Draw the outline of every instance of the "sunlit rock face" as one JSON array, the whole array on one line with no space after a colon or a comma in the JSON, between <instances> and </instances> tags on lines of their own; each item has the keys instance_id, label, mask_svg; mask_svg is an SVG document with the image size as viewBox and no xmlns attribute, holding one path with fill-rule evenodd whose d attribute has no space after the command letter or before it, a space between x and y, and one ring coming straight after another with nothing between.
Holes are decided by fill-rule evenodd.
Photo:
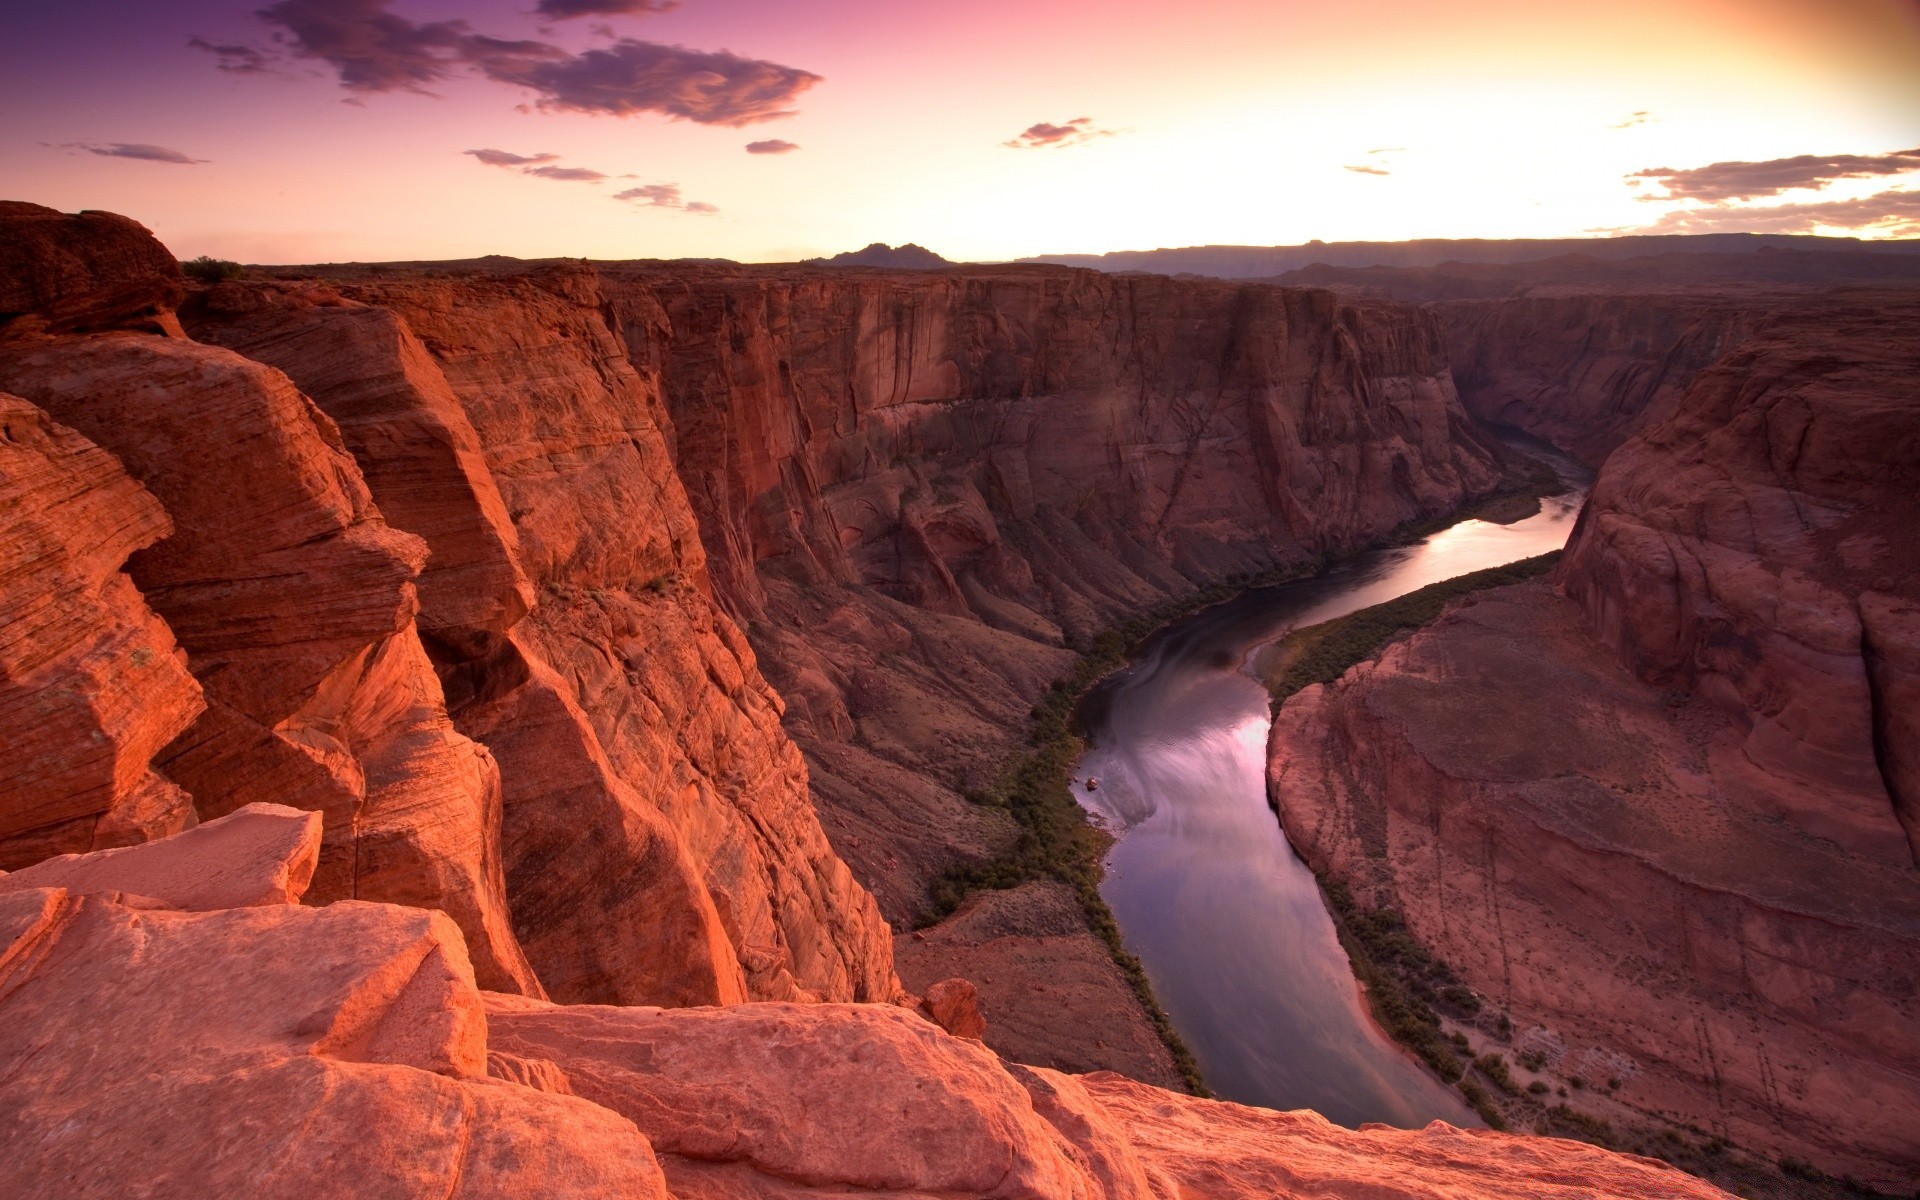
<instances>
[{"instance_id":1,"label":"sunlit rock face","mask_svg":"<svg viewBox=\"0 0 1920 1200\"><path fill-rule=\"evenodd\" d=\"M1911 298L1882 294L1867 302L1771 314L1608 457L1556 581L1486 593L1331 686L1306 691L1279 710L1270 744L1269 786L1291 839L1309 862L1406 911L1410 924L1569 1075L1621 1079L1620 1100L1727 1135L1738 1143L1905 1189L1920 1175L1920 1009L1920 872L1915 869L1912 765L1920 746L1912 718L1920 565L1910 549L1920 460L1920 410L1911 402L1920 314Z\"/></svg>"},{"instance_id":2,"label":"sunlit rock face","mask_svg":"<svg viewBox=\"0 0 1920 1200\"><path fill-rule=\"evenodd\" d=\"M738 628L713 602L696 524L669 457L669 427L603 321L590 273L560 271L501 281L407 282L361 291L369 306L330 288L224 285L189 315L195 333L282 367L326 410L365 469L373 498L433 550L421 578L420 627L460 731L489 747L503 786L500 851L515 930L545 988L560 999L620 1003L732 1003L747 999L888 999L895 991L888 931L867 895L829 847L811 807L804 761L779 727L780 705Z\"/></svg>"},{"instance_id":3,"label":"sunlit rock face","mask_svg":"<svg viewBox=\"0 0 1920 1200\"><path fill-rule=\"evenodd\" d=\"M1500 464L1453 397L1436 324L1410 307L1344 305L1323 294L1035 269L969 269L929 273L618 265L522 268L438 280L330 269L325 282L231 286L208 299L229 311L195 329L287 364L273 316L242 313L267 289L315 289L399 315L466 406L510 507L530 574L549 588L523 631L543 629L617 589L657 612L682 580L705 588L744 629L784 708L784 729L808 756L810 798L794 781L755 785L754 795L812 799L828 834L898 928L923 911L930 880L949 867L997 854L1014 836L1004 812L965 800L1018 747L1028 708L1074 660L1069 644L1207 584L1352 546L1496 485ZM1142 1056L1107 1050L1094 1022L1071 1020L1072 1061L1172 1078L1151 1038ZM567 462L583 484L563 488L535 457L550 428L568 421L595 447L592 468ZM659 444L666 458L634 458L651 481L675 471L691 511L624 491L626 447ZM702 815L675 823L699 831L691 854L710 885L743 859L715 840L728 822ZM456 719L504 758L510 844L515 820L506 720L481 729L456 699ZM623 687L589 682L605 699L582 698L599 736L654 754L595 714L622 706ZM554 639L545 654L631 636L615 625ZM1132 1006L1118 974L1102 967L1096 1008ZM964 950L922 982L980 973ZM597 681L605 653L560 670ZM696 750L697 770L751 773ZM735 733L739 762L761 754ZM668 712L672 684L649 693ZM685 996L725 996L706 982ZM701 791L676 811L702 812ZM530 867L527 888L553 873Z\"/></svg>"},{"instance_id":4,"label":"sunlit rock face","mask_svg":"<svg viewBox=\"0 0 1920 1200\"><path fill-rule=\"evenodd\" d=\"M1079 1077L1015 1065L899 1006L765 1003L716 1008L568 1006L478 990L456 926L443 913L349 900L317 909L297 905L297 882L273 898L248 888L246 907L187 912L119 886L188 883L217 846L230 881L303 879L319 863L314 815L262 805L174 838L64 861L65 883L0 892L0 1065L9 1080L0 1108L10 1134L0 1151L10 1184L21 1196L308 1196L318 1175L352 1196L728 1198L866 1194L1086 1200L1168 1200L1201 1193L1226 1197L1616 1197L1711 1200L1723 1194L1664 1165L1567 1142L1451 1129L1345 1131L1310 1113L1275 1113L1192 1099L1103 1074ZM72 1012L104 1003L142 1036L101 1041L73 1036ZM179 1127L243 1129L248 1140L216 1153L172 1135Z\"/></svg>"},{"instance_id":5,"label":"sunlit rock face","mask_svg":"<svg viewBox=\"0 0 1920 1200\"><path fill-rule=\"evenodd\" d=\"M6 746L6 768L0 776L0 869L21 867L48 856L141 841L181 829L193 816L187 793L152 768L154 756L199 716L205 704L167 625L152 611L122 569L129 555L164 538L173 527L161 505L107 452L24 399L0 392L0 745Z\"/></svg>"}]
</instances>

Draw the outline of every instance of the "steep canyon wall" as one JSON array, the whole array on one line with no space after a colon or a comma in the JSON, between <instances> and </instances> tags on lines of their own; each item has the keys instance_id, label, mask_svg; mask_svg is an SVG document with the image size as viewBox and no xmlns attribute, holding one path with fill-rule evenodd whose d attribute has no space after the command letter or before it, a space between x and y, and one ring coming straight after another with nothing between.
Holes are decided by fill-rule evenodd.
<instances>
[{"instance_id":1,"label":"steep canyon wall","mask_svg":"<svg viewBox=\"0 0 1920 1200\"><path fill-rule=\"evenodd\" d=\"M1558 1074L1620 1079L1616 1111L1690 1123L1759 1150L1905 1189L1920 1175L1920 1009L1920 881L1912 832L1914 641L1920 570L1911 542L1920 482L1919 299L1912 293L1849 292L1749 316L1747 336L1670 396L1650 398L1634 433L1607 458L1554 586L1540 583L1483 594L1329 686L1308 689L1279 709L1270 746L1270 791L1291 839L1310 863L1404 913L1411 927L1515 1022L1515 1048L1545 1054ZM1553 420L1578 421L1577 400L1562 396Z\"/></svg>"}]
</instances>

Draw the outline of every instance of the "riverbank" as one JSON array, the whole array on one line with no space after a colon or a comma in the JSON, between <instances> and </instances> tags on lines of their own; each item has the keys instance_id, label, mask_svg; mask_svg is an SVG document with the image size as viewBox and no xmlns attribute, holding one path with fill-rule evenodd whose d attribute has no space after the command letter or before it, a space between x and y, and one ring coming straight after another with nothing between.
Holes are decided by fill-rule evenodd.
<instances>
[{"instance_id":1,"label":"riverbank","mask_svg":"<svg viewBox=\"0 0 1920 1200\"><path fill-rule=\"evenodd\" d=\"M908 984L938 976L948 962L975 962L989 1019L989 1042L1005 1037L994 1025L993 991L1006 986L984 978L989 971L1025 979L1028 992L1059 990L1068 996L1091 968L1074 949L1059 895L1046 893L1046 884L1071 894L1088 933L1102 946L1168 1056L1168 1067L1189 1090L1209 1095L1201 1067L1156 994L1146 967L1132 951L1109 903L1102 897L1103 861L1115 843L1109 831L1090 821L1072 778L1073 765L1088 748L1075 725L1075 715L1094 686L1128 667L1142 647L1184 619L1262 591L1315 578L1394 548L1410 546L1449 526L1477 519L1516 523L1540 508L1541 496L1563 494L1567 485L1553 466L1525 448L1514 455L1503 486L1444 517L1408 522L1366 547L1330 560L1313 560L1208 587L1112 627L1084 647L1069 674L1057 679L1029 713L1028 745L995 772L992 783L969 793L969 800L1012 816L1017 832L1013 847L990 861L951 868L935 879L913 935L896 956ZM1003 1052L1024 1052L1067 1070L1075 1067L1042 1037L1049 1015L1023 1003L1007 1007L1019 1030L1000 1045ZM1116 1019L1115 1039L1125 1044L1130 1022ZM957 929L948 920L971 901Z\"/></svg>"},{"instance_id":2,"label":"riverbank","mask_svg":"<svg viewBox=\"0 0 1920 1200\"><path fill-rule=\"evenodd\" d=\"M1265 661L1275 709L1269 752L1269 794L1288 837L1314 870L1356 976L1380 1025L1457 1087L1491 1124L1659 1158L1753 1200L1877 1194L1857 1183L1823 1175L1798 1156L1754 1154L1723 1106L1696 1117L1680 1107L1671 1064L1705 1052L1727 1073L1751 1045L1780 1064L1789 1044L1759 1025L1753 1005L1697 995L1699 975L1645 983L1646 912L1681 915L1698 958L1710 958L1709 939L1746 929L1713 876L1712 846L1674 832L1682 794L1663 775L1691 763L1692 746L1662 739L1677 718L1709 730L1706 712L1676 713L1673 697L1648 690L1582 638L1578 615L1542 580L1512 582L1491 571L1480 589L1466 579L1299 632ZM1779 857L1805 848L1752 841L1763 875L1791 886L1817 868ZM1722 1035L1727 1027L1749 1030L1748 1044ZM1683 881L1662 893L1662 870Z\"/></svg>"}]
</instances>

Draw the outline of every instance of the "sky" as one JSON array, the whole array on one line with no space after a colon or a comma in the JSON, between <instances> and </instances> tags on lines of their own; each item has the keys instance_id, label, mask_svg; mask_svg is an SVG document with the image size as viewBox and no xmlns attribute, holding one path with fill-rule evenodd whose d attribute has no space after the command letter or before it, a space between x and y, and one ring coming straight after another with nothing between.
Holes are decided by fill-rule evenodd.
<instances>
[{"instance_id":1,"label":"sky","mask_svg":"<svg viewBox=\"0 0 1920 1200\"><path fill-rule=\"evenodd\" d=\"M120 212L147 223L176 254L272 263L511 256L785 261L882 243L917 242L958 261L1193 245L1744 230L1920 237L1920 0L1616 0L1600 6L1501 0L981 0L951 5L914 0L146 0L64 0L7 6L0 37L0 198Z\"/></svg>"}]
</instances>

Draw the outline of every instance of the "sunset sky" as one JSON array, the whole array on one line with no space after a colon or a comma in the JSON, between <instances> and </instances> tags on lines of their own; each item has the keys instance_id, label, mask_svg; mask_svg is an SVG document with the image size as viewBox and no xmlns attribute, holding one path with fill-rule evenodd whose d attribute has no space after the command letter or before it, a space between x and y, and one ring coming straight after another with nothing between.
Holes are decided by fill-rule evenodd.
<instances>
[{"instance_id":1,"label":"sunset sky","mask_svg":"<svg viewBox=\"0 0 1920 1200\"><path fill-rule=\"evenodd\" d=\"M769 262L912 240L958 260L1205 244L1743 229L1920 236L1920 0L1626 0L1579 6L1524 0L976 0L962 5L899 0L326 0L64 1L10 6L0 32L0 198L121 212L147 223L179 255L290 262L475 256L720 257Z\"/></svg>"}]
</instances>

